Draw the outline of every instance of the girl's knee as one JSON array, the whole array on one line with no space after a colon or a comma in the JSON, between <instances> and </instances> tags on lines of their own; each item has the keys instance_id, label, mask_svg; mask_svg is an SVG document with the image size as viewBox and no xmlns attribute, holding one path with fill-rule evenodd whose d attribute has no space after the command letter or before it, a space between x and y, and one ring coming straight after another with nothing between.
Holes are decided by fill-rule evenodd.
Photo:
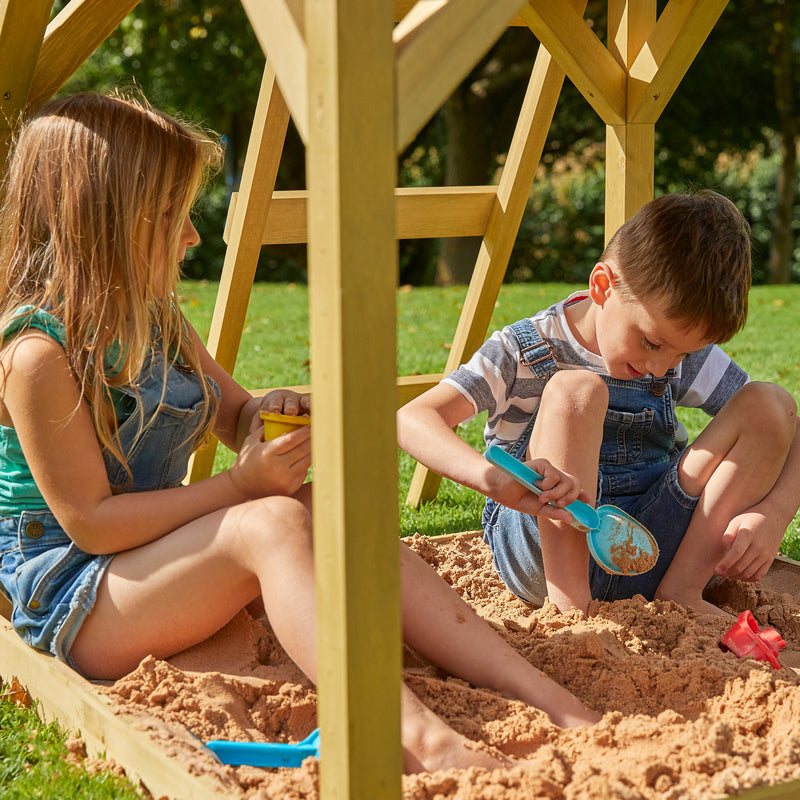
<instances>
[{"instance_id":1,"label":"girl's knee","mask_svg":"<svg viewBox=\"0 0 800 800\"><path fill-rule=\"evenodd\" d=\"M604 415L608 406L609 394L607 385L598 374L584 369L577 370L559 370L549 380L542 394L542 405L555 406L567 415Z\"/></svg>"},{"instance_id":2,"label":"girl's knee","mask_svg":"<svg viewBox=\"0 0 800 800\"><path fill-rule=\"evenodd\" d=\"M249 549L255 546L310 546L312 538L312 528L310 511L303 502L292 497L282 496L270 496L253 500L236 507L226 518L226 527L239 539L244 541Z\"/></svg>"}]
</instances>

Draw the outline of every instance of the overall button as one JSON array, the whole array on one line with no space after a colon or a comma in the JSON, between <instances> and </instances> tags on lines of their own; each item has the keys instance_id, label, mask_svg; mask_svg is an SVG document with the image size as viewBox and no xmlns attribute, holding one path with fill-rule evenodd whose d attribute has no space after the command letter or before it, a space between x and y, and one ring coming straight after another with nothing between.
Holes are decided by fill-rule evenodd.
<instances>
[{"instance_id":1,"label":"overall button","mask_svg":"<svg viewBox=\"0 0 800 800\"><path fill-rule=\"evenodd\" d=\"M29 608L33 610L37 610L40 606L39 602L36 600L31 600L28 605Z\"/></svg>"},{"instance_id":2,"label":"overall button","mask_svg":"<svg viewBox=\"0 0 800 800\"><path fill-rule=\"evenodd\" d=\"M38 539L44 534L44 527L42 523L38 521L31 521L26 524L25 529L25 535L31 539Z\"/></svg>"}]
</instances>

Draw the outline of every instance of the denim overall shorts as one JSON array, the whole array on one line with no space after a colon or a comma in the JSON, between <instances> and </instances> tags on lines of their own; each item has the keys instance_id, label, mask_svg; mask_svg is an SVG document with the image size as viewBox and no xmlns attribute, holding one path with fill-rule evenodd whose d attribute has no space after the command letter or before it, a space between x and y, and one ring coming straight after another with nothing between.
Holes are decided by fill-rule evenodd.
<instances>
[{"instance_id":1,"label":"denim overall shorts","mask_svg":"<svg viewBox=\"0 0 800 800\"><path fill-rule=\"evenodd\" d=\"M610 575L590 559L589 584L593 598L610 601L641 595L652 599L686 531L698 499L687 495L678 484L677 467L684 445L676 439L676 421L672 409L669 377L620 380L601 374L609 390L609 404L605 419L599 462L597 505L612 504L621 507L650 530L658 542L660 553L657 563L649 572L636 576ZM482 519L484 539L492 550L495 568L510 590L517 596L535 605L542 605L547 593L537 518L506 507L487 498ZM511 326L520 346L521 360L537 378L546 381L558 368L550 346L541 336L533 323L527 318ZM521 461L525 459L536 417L535 413L522 435L510 448L510 453Z\"/></svg>"},{"instance_id":2,"label":"denim overall shorts","mask_svg":"<svg viewBox=\"0 0 800 800\"><path fill-rule=\"evenodd\" d=\"M74 668L69 652L82 623L94 606L99 584L114 555L90 555L77 547L48 510L33 510L0 520L0 582L13 607L11 622L18 633L32 647L51 654ZM186 475L189 457L196 445L197 434L204 417L205 402L200 382L205 378L176 366L169 366L163 395L163 355L155 353L147 362L141 376L138 393L131 389L122 389L121 402L127 412L126 419L119 424L119 435L123 451L129 453L130 478L122 465L108 452L103 453L111 486L114 491L147 491L179 485ZM206 379L218 396L219 390L215 382Z\"/></svg>"}]
</instances>

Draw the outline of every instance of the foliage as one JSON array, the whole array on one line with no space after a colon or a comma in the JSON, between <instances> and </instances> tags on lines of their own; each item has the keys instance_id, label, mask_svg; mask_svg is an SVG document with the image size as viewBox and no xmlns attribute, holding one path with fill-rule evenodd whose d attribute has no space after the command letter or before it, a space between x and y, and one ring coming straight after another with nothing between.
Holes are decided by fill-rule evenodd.
<instances>
[{"instance_id":1,"label":"foliage","mask_svg":"<svg viewBox=\"0 0 800 800\"><path fill-rule=\"evenodd\" d=\"M142 0L64 89L102 89L136 83L155 104L170 112L184 114L222 133L228 146L226 166L203 203L197 225L206 245L187 256L186 271L190 277L218 279L225 250L221 237L230 193L238 186L264 59L239 0ZM776 132L781 126L774 90L776 8L789 0L731 0L656 125L656 193L702 186L718 187L736 201L752 221L756 248L756 281L765 281L778 159ZM588 265L602 247L604 125L573 85L566 80L545 145L542 164L509 270L509 280L583 280ZM398 186L493 182L505 158L538 45L528 29L510 28L472 70L455 95L460 109L440 110L398 160ZM424 284L433 280L440 241L429 239L399 243L400 283ZM256 274L257 280L306 281L304 245L264 248ZM303 146L291 125L278 176L278 188L302 188L305 182ZM586 21L605 40L607 2L589 0ZM450 127L457 124L477 139L467 147L456 147L466 136L456 137ZM800 15L793 15L794 65L800 40ZM460 168L470 170L459 178L458 152L470 153ZM800 278L800 257L795 253L792 278ZM800 81L800 69L794 68L794 86ZM800 229L800 219L795 208L794 229ZM54 11L61 9L66 0L56 0ZM753 153L761 157L764 163L753 163Z\"/></svg>"},{"instance_id":2,"label":"foliage","mask_svg":"<svg viewBox=\"0 0 800 800\"><path fill-rule=\"evenodd\" d=\"M44 723L37 714L36 708L17 705L4 697L0 701L0 783L3 800L28 800L33 797L42 800L59 800L78 796L86 800L134 800L140 796L128 782L108 770L89 773L84 767L75 765L67 760L68 752L65 742L65 734L56 723ZM0 689L3 696L9 687L4 684Z\"/></svg>"},{"instance_id":3,"label":"foliage","mask_svg":"<svg viewBox=\"0 0 800 800\"><path fill-rule=\"evenodd\" d=\"M535 182L509 263L506 281L558 281L583 282L604 248L603 200L605 188L603 159L597 148L589 147L583 153L553 161L547 173L540 169L541 180ZM666 171L656 167L656 195L705 188L715 189L734 201L751 224L753 244L753 283L767 283L772 216L775 210L775 184L780 156L767 144L762 144L748 153L719 153L707 169L698 167L692 179L671 177ZM791 273L792 281L800 281L800 239L796 239ZM794 208L794 229L800 232L800 204Z\"/></svg>"}]
</instances>

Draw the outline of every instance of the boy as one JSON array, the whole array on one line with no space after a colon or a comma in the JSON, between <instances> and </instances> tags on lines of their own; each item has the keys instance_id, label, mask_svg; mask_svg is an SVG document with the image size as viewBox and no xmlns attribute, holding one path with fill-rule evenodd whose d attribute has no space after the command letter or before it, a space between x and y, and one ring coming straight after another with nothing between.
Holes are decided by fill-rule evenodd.
<instances>
[{"instance_id":1,"label":"boy","mask_svg":"<svg viewBox=\"0 0 800 800\"><path fill-rule=\"evenodd\" d=\"M547 595L563 613L572 607L586 611L591 598L612 600L641 594L690 606L703 613L724 613L701 596L712 574L753 581L763 578L800 503L800 454L794 398L777 385L753 382L717 345L728 340L745 324L751 272L749 226L734 204L715 192L703 191L693 195L668 194L650 202L619 229L590 273L588 289L494 334L466 364L398 412L399 445L427 467L488 496L483 516L484 538L492 549L495 567L512 593L538 606ZM562 521L537 515L535 497L486 461L452 431L454 427L487 409L486 444L498 444L521 460L544 458L571 477L598 504L616 504L641 521L658 539L661 557L651 571L639 576L610 576L590 559L584 536ZM714 418L692 444L675 415L675 405L701 408Z\"/></svg>"}]
</instances>

